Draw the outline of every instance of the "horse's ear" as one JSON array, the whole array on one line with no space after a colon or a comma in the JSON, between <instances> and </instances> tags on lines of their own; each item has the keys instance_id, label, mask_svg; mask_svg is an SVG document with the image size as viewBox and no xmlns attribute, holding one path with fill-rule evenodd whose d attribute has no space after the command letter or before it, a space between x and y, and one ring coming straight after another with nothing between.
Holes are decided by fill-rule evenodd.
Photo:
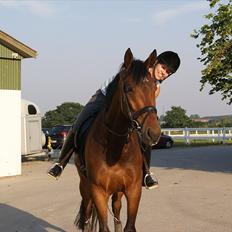
<instances>
[{"instance_id":1,"label":"horse's ear","mask_svg":"<svg viewBox=\"0 0 232 232\"><path fill-rule=\"evenodd\" d=\"M127 70L128 68L132 62L133 60L133 55L130 48L128 48L125 53L124 58L124 66Z\"/></svg>"},{"instance_id":2,"label":"horse's ear","mask_svg":"<svg viewBox=\"0 0 232 232\"><path fill-rule=\"evenodd\" d=\"M149 68L153 66L155 62L157 57L157 52L155 48L153 51L149 56L144 63L147 68Z\"/></svg>"}]
</instances>

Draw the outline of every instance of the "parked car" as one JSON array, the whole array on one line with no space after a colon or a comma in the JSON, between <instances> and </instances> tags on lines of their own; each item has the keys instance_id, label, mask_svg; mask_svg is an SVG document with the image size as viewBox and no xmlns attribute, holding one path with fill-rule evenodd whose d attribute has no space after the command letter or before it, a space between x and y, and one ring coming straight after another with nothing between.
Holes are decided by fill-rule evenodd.
<instances>
[{"instance_id":1,"label":"parked car","mask_svg":"<svg viewBox=\"0 0 232 232\"><path fill-rule=\"evenodd\" d=\"M162 133L161 134L160 138L157 144L152 146L152 149L163 148L171 148L173 146L174 142L172 138L172 137L169 136Z\"/></svg>"},{"instance_id":2,"label":"parked car","mask_svg":"<svg viewBox=\"0 0 232 232\"><path fill-rule=\"evenodd\" d=\"M53 149L61 149L67 136L68 132L71 127L71 125L57 125L53 127L52 128L51 132L49 136L51 137L51 145Z\"/></svg>"}]
</instances>

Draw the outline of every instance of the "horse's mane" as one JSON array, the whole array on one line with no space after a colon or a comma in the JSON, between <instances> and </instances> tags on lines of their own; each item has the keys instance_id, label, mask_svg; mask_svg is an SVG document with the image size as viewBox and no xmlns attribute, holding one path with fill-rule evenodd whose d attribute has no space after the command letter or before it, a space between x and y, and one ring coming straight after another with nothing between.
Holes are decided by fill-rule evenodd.
<instances>
[{"instance_id":1,"label":"horse's mane","mask_svg":"<svg viewBox=\"0 0 232 232\"><path fill-rule=\"evenodd\" d=\"M128 75L131 74L136 84L138 84L147 76L148 72L147 68L146 67L143 62L144 61L138 60L133 60L131 65L128 71ZM106 109L110 105L115 92L117 88L120 77L120 73L125 70L125 67L122 65L119 71L112 81L111 81L107 87L106 92Z\"/></svg>"}]
</instances>

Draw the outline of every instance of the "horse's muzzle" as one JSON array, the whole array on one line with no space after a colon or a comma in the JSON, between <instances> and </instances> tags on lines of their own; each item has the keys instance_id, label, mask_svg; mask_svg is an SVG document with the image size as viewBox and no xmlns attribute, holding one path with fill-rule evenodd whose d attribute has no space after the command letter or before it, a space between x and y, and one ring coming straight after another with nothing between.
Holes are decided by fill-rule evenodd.
<instances>
[{"instance_id":1,"label":"horse's muzzle","mask_svg":"<svg viewBox=\"0 0 232 232\"><path fill-rule=\"evenodd\" d=\"M142 137L143 143L145 143L147 145L151 146L157 143L159 140L161 134L161 130L160 127L159 127L155 129L154 129L150 127L147 128L142 131Z\"/></svg>"}]
</instances>

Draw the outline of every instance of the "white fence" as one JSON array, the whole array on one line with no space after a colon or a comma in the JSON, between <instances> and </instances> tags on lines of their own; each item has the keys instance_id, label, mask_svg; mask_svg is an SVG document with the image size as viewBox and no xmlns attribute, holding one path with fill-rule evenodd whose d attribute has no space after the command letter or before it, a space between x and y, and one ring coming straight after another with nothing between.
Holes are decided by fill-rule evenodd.
<instances>
[{"instance_id":1,"label":"white fence","mask_svg":"<svg viewBox=\"0 0 232 232\"><path fill-rule=\"evenodd\" d=\"M163 128L162 131L163 133L168 135L172 137L174 140L179 139L185 140L185 143L188 144L190 143L190 140L211 140L212 142L216 142L215 141L224 143L225 140L231 140L232 138L232 127L216 128L189 128L185 127L187 128Z\"/></svg>"}]
</instances>

